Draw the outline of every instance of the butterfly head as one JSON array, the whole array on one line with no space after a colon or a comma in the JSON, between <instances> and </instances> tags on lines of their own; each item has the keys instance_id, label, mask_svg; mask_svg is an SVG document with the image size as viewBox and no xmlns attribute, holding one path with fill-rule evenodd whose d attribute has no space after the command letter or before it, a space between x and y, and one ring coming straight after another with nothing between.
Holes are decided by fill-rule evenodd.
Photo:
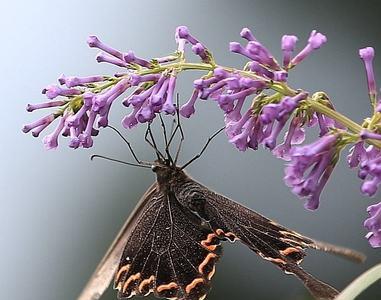
<instances>
[{"instance_id":1,"label":"butterfly head","mask_svg":"<svg viewBox=\"0 0 381 300\"><path fill-rule=\"evenodd\" d=\"M168 159L164 160L160 159L154 162L151 167L152 171L156 174L158 184L161 185L167 185L172 184L173 180L181 178L183 176L181 175L186 176L182 169L174 164Z\"/></svg>"}]
</instances>

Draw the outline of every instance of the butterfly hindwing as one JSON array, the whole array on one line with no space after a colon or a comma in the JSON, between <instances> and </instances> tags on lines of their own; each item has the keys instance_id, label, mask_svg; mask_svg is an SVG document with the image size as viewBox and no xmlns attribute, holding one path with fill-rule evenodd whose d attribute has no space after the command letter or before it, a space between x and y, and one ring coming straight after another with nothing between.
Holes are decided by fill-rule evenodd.
<instances>
[{"instance_id":1,"label":"butterfly hindwing","mask_svg":"<svg viewBox=\"0 0 381 300\"><path fill-rule=\"evenodd\" d=\"M174 194L157 193L147 202L145 210L137 221L125 247L115 279L115 287L118 291L118 298L123 299L136 295L146 296L153 291L156 297L171 299L198 300L203 298L210 289L210 280L215 271L215 265L221 252L220 239L211 228L202 224L202 220L184 207L176 198Z\"/></svg>"},{"instance_id":2,"label":"butterfly hindwing","mask_svg":"<svg viewBox=\"0 0 381 300\"><path fill-rule=\"evenodd\" d=\"M328 285L316 279L311 275L303 270L299 265L305 255L304 249L309 248L317 248L314 241L282 226L251 210L221 195L215 193L190 178L187 178L183 185L176 190L178 198L183 200L183 206L188 206L191 211L196 215L201 216L208 224L212 228L214 236L233 242L239 240L264 259L274 264L286 273L294 275L299 278L315 297L320 299L333 299L337 293L335 289Z\"/></svg>"},{"instance_id":3,"label":"butterfly hindwing","mask_svg":"<svg viewBox=\"0 0 381 300\"><path fill-rule=\"evenodd\" d=\"M264 259L273 263L287 274L292 274L301 280L314 297L318 299L334 299L338 292L329 285L315 278L299 266L305 255L304 249L309 248L316 248L313 240L303 236L298 233L286 228L259 214L225 197L206 190L207 199L208 199L205 209L206 213L214 216L213 221L215 232L233 241L239 240Z\"/></svg>"}]
</instances>

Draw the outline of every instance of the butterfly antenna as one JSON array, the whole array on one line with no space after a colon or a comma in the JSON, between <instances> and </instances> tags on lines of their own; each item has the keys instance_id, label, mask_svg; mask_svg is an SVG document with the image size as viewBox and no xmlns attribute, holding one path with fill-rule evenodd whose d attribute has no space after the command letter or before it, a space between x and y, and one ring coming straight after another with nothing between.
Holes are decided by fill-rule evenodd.
<instances>
[{"instance_id":1,"label":"butterfly antenna","mask_svg":"<svg viewBox=\"0 0 381 300\"><path fill-rule=\"evenodd\" d=\"M144 161L139 160L133 149L131 144L122 134L118 129L110 125L106 126L111 129L118 134L121 139L126 143L134 159L138 164L145 165L152 165L151 163Z\"/></svg>"},{"instance_id":2,"label":"butterfly antenna","mask_svg":"<svg viewBox=\"0 0 381 300\"><path fill-rule=\"evenodd\" d=\"M94 158L98 158L107 160L120 163L123 164L136 167L147 168L151 169L151 166L140 164L138 164L127 162L113 158L101 155L100 155L95 154L90 157L91 160L94 160Z\"/></svg>"},{"instance_id":3,"label":"butterfly antenna","mask_svg":"<svg viewBox=\"0 0 381 300\"><path fill-rule=\"evenodd\" d=\"M168 159L172 164L173 162L173 160L170 154L170 153L168 145L168 140L167 136L166 127L163 119L161 113L159 113L159 116L161 124L163 131L164 138L165 144L165 151Z\"/></svg>"},{"instance_id":4,"label":"butterfly antenna","mask_svg":"<svg viewBox=\"0 0 381 300\"><path fill-rule=\"evenodd\" d=\"M178 160L179 155L181 150L184 139L184 132L183 132L180 120L179 107L179 95L177 92L176 105L176 114L178 127L181 135L181 137L176 153L174 164L176 165Z\"/></svg>"},{"instance_id":5,"label":"butterfly antenna","mask_svg":"<svg viewBox=\"0 0 381 300\"><path fill-rule=\"evenodd\" d=\"M172 136L172 134L174 130L176 123L176 118L173 118L171 126L170 136Z\"/></svg>"},{"instance_id":6,"label":"butterfly antenna","mask_svg":"<svg viewBox=\"0 0 381 300\"><path fill-rule=\"evenodd\" d=\"M173 140L176 135L177 131L180 130L181 134L181 138L184 139L184 137L182 129L180 124L179 121L180 119L178 114L177 116L177 124L172 132L172 133L169 140L167 147L169 148ZM178 102L179 96L177 93L177 104ZM178 110L178 103L177 105L176 112L177 114Z\"/></svg>"},{"instance_id":7,"label":"butterfly antenna","mask_svg":"<svg viewBox=\"0 0 381 300\"><path fill-rule=\"evenodd\" d=\"M182 170L190 164L196 160L201 157L201 156L204 152L211 141L221 132L225 129L225 126L216 131L213 135L209 137L203 148L201 149L200 153L195 156L189 161L180 168Z\"/></svg>"},{"instance_id":8,"label":"butterfly antenna","mask_svg":"<svg viewBox=\"0 0 381 300\"><path fill-rule=\"evenodd\" d=\"M158 160L165 160L165 157L158 149L151 130L151 123L148 123L147 129L145 133L145 141L155 150L157 157ZM148 138L148 135L151 139L151 142Z\"/></svg>"}]
</instances>

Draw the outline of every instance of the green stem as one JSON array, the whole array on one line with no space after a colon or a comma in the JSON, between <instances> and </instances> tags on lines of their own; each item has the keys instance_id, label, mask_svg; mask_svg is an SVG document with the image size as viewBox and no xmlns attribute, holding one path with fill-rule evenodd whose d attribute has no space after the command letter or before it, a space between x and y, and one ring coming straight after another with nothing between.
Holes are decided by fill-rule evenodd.
<instances>
[{"instance_id":1,"label":"green stem","mask_svg":"<svg viewBox=\"0 0 381 300\"><path fill-rule=\"evenodd\" d=\"M353 300L367 288L371 285L377 281L381 279L381 264L378 264L361 275L357 278L338 295L335 299L336 300Z\"/></svg>"}]
</instances>

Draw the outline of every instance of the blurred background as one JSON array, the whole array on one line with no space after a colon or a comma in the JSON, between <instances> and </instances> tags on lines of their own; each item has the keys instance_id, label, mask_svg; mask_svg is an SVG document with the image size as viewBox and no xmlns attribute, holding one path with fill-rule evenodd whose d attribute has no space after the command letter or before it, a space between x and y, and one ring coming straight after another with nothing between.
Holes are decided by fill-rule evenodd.
<instances>
[{"instance_id":1,"label":"blurred background","mask_svg":"<svg viewBox=\"0 0 381 300\"><path fill-rule=\"evenodd\" d=\"M93 152L129 160L127 148L115 134L107 129L102 130L92 149L73 151L66 146L68 140L61 140L61 145L57 151L45 151L40 138L35 139L20 132L22 125L38 118L39 113L28 114L25 110L26 103L43 101L40 89L54 82L61 73L69 75L113 74L118 69L94 62L96 51L87 47L87 35L95 34L108 44L122 50L132 49L140 56L148 58L167 54L175 49L174 32L177 25L187 25L193 34L206 44L221 65L241 66L246 62L243 58L228 52L228 42L240 40L239 33L242 27L250 27L258 38L280 59L280 39L283 34L296 34L299 38L299 50L304 46L311 30L315 29L327 35L329 42L290 73L290 85L312 92L323 90L329 94L337 110L359 122L370 113L364 69L358 55L358 48L372 45L381 54L381 35L380 1L372 1L268 1L201 1L80 1L14 0L4 2L0 11L1 57L0 67L2 132L0 178L1 211L0 226L1 249L0 299L67 300L76 298L137 201L155 178L152 172L103 161L90 162L89 157ZM358 265L332 256L311 251L303 266L314 275L341 290L357 276L380 261L381 250L369 248L362 223L367 216L366 207L379 201L379 196L370 200L361 195L355 171L347 169L344 155L321 197L321 208L315 212L305 211L302 201L295 197L283 183L283 162L276 159L266 150L238 152L227 140L223 134L214 140L203 157L189 167L188 172L196 179L213 189L283 224L309 236L364 252L369 258L364 264ZM248 299L310 299L301 283L291 276L286 276L272 265L260 259L244 246L227 244L213 280L213 288L209 295L209 300ZM186 138L181 157L185 162L198 152L209 135L223 125L223 116L214 103L198 103L196 115L183 123ZM125 133L142 159L152 160L154 156L143 140L144 126ZM202 73L181 74L177 89L183 101L190 96L193 80ZM120 120L129 111L119 103L113 105L111 123L121 129ZM377 283L358 299L381 299L381 285ZM376 56L377 80L381 86L381 55ZM110 289L102 299L116 299L116 293Z\"/></svg>"}]
</instances>

